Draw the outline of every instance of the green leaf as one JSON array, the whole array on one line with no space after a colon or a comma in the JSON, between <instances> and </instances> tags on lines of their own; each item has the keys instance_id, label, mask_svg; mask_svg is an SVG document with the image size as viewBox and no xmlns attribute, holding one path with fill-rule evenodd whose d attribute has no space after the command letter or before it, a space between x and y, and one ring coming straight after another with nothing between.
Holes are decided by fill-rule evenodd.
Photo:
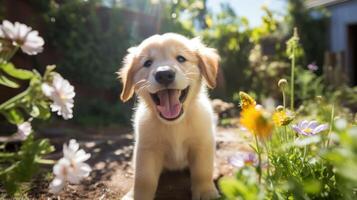
<instances>
[{"instance_id":1,"label":"green leaf","mask_svg":"<svg viewBox=\"0 0 357 200\"><path fill-rule=\"evenodd\" d=\"M239 180L230 178L224 178L219 181L219 186L223 194L229 199L237 199L237 197L242 197L242 199L250 200L254 200L257 199L257 193L245 183Z\"/></svg>"},{"instance_id":2,"label":"green leaf","mask_svg":"<svg viewBox=\"0 0 357 200\"><path fill-rule=\"evenodd\" d=\"M14 108L15 109L12 109L8 111L3 112L3 114L9 122L16 125L16 124L20 124L20 123L24 122L23 114L19 110Z\"/></svg>"},{"instance_id":3,"label":"green leaf","mask_svg":"<svg viewBox=\"0 0 357 200\"><path fill-rule=\"evenodd\" d=\"M32 78L33 77L33 73L31 71L22 69L18 69L11 63L5 63L7 64L2 64L0 67L4 72L8 74L8 75L18 79L24 80L28 80Z\"/></svg>"},{"instance_id":4,"label":"green leaf","mask_svg":"<svg viewBox=\"0 0 357 200\"><path fill-rule=\"evenodd\" d=\"M230 199L236 197L237 197L240 192L238 191L246 191L246 189L244 189L244 185L243 185L239 182L237 180L225 178L226 179L221 179L219 182L220 189L224 195Z\"/></svg>"},{"instance_id":5,"label":"green leaf","mask_svg":"<svg viewBox=\"0 0 357 200\"><path fill-rule=\"evenodd\" d=\"M38 106L34 105L31 107L31 110L29 114L33 117L36 118L40 115L40 110Z\"/></svg>"},{"instance_id":6,"label":"green leaf","mask_svg":"<svg viewBox=\"0 0 357 200\"><path fill-rule=\"evenodd\" d=\"M4 168L0 168L0 182L4 187L9 195L12 196L18 192L20 187L19 187L21 183L28 182L38 170L38 164L35 160L41 159L42 156L51 152L55 149L54 148L47 139L34 140L33 135L30 135L21 147L20 151L15 155L18 161L12 163Z\"/></svg>"},{"instance_id":7,"label":"green leaf","mask_svg":"<svg viewBox=\"0 0 357 200\"><path fill-rule=\"evenodd\" d=\"M53 72L56 67L56 65L48 65L46 68L45 72L43 78L44 76L45 81L46 80L50 77L48 76Z\"/></svg>"},{"instance_id":8,"label":"green leaf","mask_svg":"<svg viewBox=\"0 0 357 200\"><path fill-rule=\"evenodd\" d=\"M54 146L51 145L48 139L41 139L43 140L39 141L39 150L40 148L39 152L42 156L43 155L53 152L55 150Z\"/></svg>"},{"instance_id":9,"label":"green leaf","mask_svg":"<svg viewBox=\"0 0 357 200\"><path fill-rule=\"evenodd\" d=\"M4 75L2 74L0 74L0 85L3 85L7 87L14 88L19 88L19 84L12 80L11 80Z\"/></svg>"},{"instance_id":10,"label":"green leaf","mask_svg":"<svg viewBox=\"0 0 357 200\"><path fill-rule=\"evenodd\" d=\"M321 190L321 183L317 180L309 179L311 180L307 180L303 182L303 188L305 192L312 194L318 194Z\"/></svg>"},{"instance_id":11,"label":"green leaf","mask_svg":"<svg viewBox=\"0 0 357 200\"><path fill-rule=\"evenodd\" d=\"M50 109L47 103L45 102L40 102L42 103L38 104L39 114L37 118L44 119L44 120L49 118L51 115Z\"/></svg>"}]
</instances>

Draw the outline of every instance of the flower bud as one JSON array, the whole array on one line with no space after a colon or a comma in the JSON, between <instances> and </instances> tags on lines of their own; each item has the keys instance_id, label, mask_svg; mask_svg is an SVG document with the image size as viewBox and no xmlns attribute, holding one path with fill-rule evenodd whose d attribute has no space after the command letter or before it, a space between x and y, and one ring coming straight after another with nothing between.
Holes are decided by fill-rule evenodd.
<instances>
[{"instance_id":1,"label":"flower bud","mask_svg":"<svg viewBox=\"0 0 357 200\"><path fill-rule=\"evenodd\" d=\"M278 87L282 88L286 86L288 83L286 79L280 79L278 83Z\"/></svg>"},{"instance_id":2,"label":"flower bud","mask_svg":"<svg viewBox=\"0 0 357 200\"><path fill-rule=\"evenodd\" d=\"M315 97L318 103L324 102L323 101L323 97L319 95Z\"/></svg>"},{"instance_id":3,"label":"flower bud","mask_svg":"<svg viewBox=\"0 0 357 200\"><path fill-rule=\"evenodd\" d=\"M239 94L241 102L240 104L242 109L246 109L250 107L251 106L255 107L256 106L256 102L255 101L251 96L246 93L241 91L240 93L239 91Z\"/></svg>"},{"instance_id":4,"label":"flower bud","mask_svg":"<svg viewBox=\"0 0 357 200\"><path fill-rule=\"evenodd\" d=\"M280 105L276 107L276 111L283 111L284 109L285 108L281 105Z\"/></svg>"}]
</instances>

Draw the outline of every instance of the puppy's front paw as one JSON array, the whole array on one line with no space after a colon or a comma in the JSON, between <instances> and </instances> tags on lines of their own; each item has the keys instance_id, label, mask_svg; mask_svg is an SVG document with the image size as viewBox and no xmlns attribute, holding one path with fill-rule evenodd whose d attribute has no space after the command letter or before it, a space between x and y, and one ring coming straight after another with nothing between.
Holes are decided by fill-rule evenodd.
<instances>
[{"instance_id":1,"label":"puppy's front paw","mask_svg":"<svg viewBox=\"0 0 357 200\"><path fill-rule=\"evenodd\" d=\"M220 196L218 191L213 183L211 183L205 186L201 185L202 186L194 186L192 189L192 200L210 200L219 198Z\"/></svg>"}]
</instances>

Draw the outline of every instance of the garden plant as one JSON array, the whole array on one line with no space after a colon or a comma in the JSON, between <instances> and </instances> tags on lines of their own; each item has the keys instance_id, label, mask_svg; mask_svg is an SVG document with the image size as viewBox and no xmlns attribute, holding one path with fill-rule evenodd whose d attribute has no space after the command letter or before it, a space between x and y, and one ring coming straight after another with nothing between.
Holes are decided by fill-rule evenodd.
<instances>
[{"instance_id":1,"label":"garden plant","mask_svg":"<svg viewBox=\"0 0 357 200\"><path fill-rule=\"evenodd\" d=\"M286 79L282 79L275 85L281 89L283 105L278 106L272 110L256 103L251 96L243 92L239 92L241 112L240 124L253 136L251 147L253 151L249 153L245 152L239 152L231 159L231 163L238 168L235 178L221 178L219 185L225 199L355 199L357 195L356 191L357 181L355 172L357 168L357 128L354 116L336 110L337 105L324 103L323 96L316 97L312 104L317 113L312 112L304 113L304 101L299 109L295 108L294 76L299 76L295 69L297 53L299 46L299 37L295 28L294 36L287 42L287 54L291 62L290 87ZM287 105L286 91L290 89L290 105Z\"/></svg>"},{"instance_id":2,"label":"garden plant","mask_svg":"<svg viewBox=\"0 0 357 200\"><path fill-rule=\"evenodd\" d=\"M54 71L55 65L47 66L46 70L42 76L37 70L28 70L15 67L10 61L19 49L30 56L35 55L43 51L44 40L39 35L38 31L34 30L26 25L18 22L12 23L5 19L0 26L0 84L12 89L17 89L26 88L6 101L0 104L0 112L10 124L18 127L16 133L6 133L7 137L4 137L0 149L0 182L4 187L9 195L14 195L21 190L21 183L30 181L39 169L39 165L43 164L48 165L54 165L53 170L55 177L50 186L50 192L55 193L59 192L67 183L77 184L84 178L88 176L91 169L85 162L91 155L84 152L79 146L76 140L70 140L68 145L63 144L63 157L56 162L45 158L46 155L54 151L54 148L47 139L36 138L35 131L32 125L38 120L48 120L51 115L51 111L62 117L66 120L73 118L74 95L75 97L74 87L58 73ZM16 148L9 148L13 142L21 142L20 146Z\"/></svg>"}]
</instances>

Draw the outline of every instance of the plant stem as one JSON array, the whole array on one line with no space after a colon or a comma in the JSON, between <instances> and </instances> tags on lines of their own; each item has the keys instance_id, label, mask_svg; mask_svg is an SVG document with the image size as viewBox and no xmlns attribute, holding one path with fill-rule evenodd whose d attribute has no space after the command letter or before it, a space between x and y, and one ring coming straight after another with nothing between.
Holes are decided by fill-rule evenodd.
<instances>
[{"instance_id":1,"label":"plant stem","mask_svg":"<svg viewBox=\"0 0 357 200\"><path fill-rule=\"evenodd\" d=\"M265 145L267 157L267 174L269 178L270 176L270 170L269 155L269 151L268 144L264 143Z\"/></svg>"},{"instance_id":2,"label":"plant stem","mask_svg":"<svg viewBox=\"0 0 357 200\"><path fill-rule=\"evenodd\" d=\"M29 92L30 91L30 87L28 88L22 92L11 98L5 102L1 104L0 105L0 112L8 109L11 107L11 103L12 104L26 96Z\"/></svg>"},{"instance_id":3,"label":"plant stem","mask_svg":"<svg viewBox=\"0 0 357 200\"><path fill-rule=\"evenodd\" d=\"M12 49L14 50L10 52L6 59L6 61L8 61L14 56L17 51L19 47L17 46L14 47L16 48Z\"/></svg>"},{"instance_id":4,"label":"plant stem","mask_svg":"<svg viewBox=\"0 0 357 200\"><path fill-rule=\"evenodd\" d=\"M283 105L285 111L286 105L286 97L283 87L282 89L283 101Z\"/></svg>"},{"instance_id":5,"label":"plant stem","mask_svg":"<svg viewBox=\"0 0 357 200\"><path fill-rule=\"evenodd\" d=\"M0 158L6 158L13 157L17 154L13 153L0 153Z\"/></svg>"},{"instance_id":6,"label":"plant stem","mask_svg":"<svg viewBox=\"0 0 357 200\"><path fill-rule=\"evenodd\" d=\"M56 162L54 160L42 159L36 159L36 162L40 164L54 165Z\"/></svg>"},{"instance_id":7,"label":"plant stem","mask_svg":"<svg viewBox=\"0 0 357 200\"><path fill-rule=\"evenodd\" d=\"M258 139L256 134L254 134L256 145L258 157L258 171L259 179L259 183L261 183L262 170L261 161L261 153L259 145Z\"/></svg>"},{"instance_id":8,"label":"plant stem","mask_svg":"<svg viewBox=\"0 0 357 200\"><path fill-rule=\"evenodd\" d=\"M330 139L330 135L332 131L332 127L334 118L334 103L332 106L331 112L331 116L329 128L328 137L326 147L329 147Z\"/></svg>"},{"instance_id":9,"label":"plant stem","mask_svg":"<svg viewBox=\"0 0 357 200\"><path fill-rule=\"evenodd\" d=\"M304 148L303 161L304 166L305 165L304 162L305 164L305 159L307 151L307 146L305 144Z\"/></svg>"},{"instance_id":10,"label":"plant stem","mask_svg":"<svg viewBox=\"0 0 357 200\"><path fill-rule=\"evenodd\" d=\"M290 102L291 100L290 104L291 106L291 110L294 111L294 79L295 63L295 59L296 49L294 46L293 50L292 55L293 53L291 60L291 92L290 90L291 94L289 95L291 95Z\"/></svg>"}]
</instances>

